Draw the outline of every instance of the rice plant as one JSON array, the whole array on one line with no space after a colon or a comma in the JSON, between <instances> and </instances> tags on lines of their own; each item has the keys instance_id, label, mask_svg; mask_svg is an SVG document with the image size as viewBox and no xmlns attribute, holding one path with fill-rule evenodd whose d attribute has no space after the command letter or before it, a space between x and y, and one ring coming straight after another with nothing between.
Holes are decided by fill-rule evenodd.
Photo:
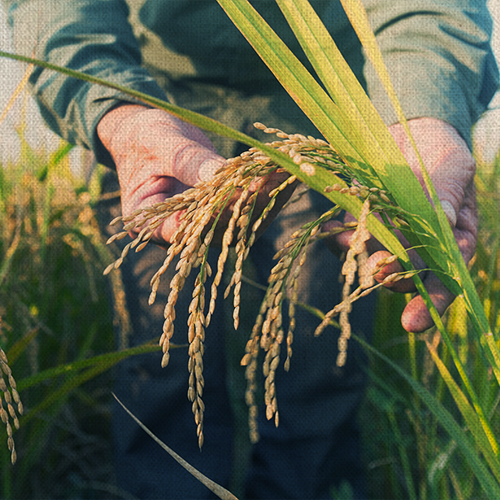
<instances>
[{"instance_id":1,"label":"rice plant","mask_svg":"<svg viewBox=\"0 0 500 500\"><path fill-rule=\"evenodd\" d=\"M498 325L491 304L482 300L457 245L424 165L422 173L432 204L387 129L343 59L319 18L306 0L276 0L317 73L320 83L312 76L246 0L218 0L221 5L288 92L292 94L323 136L319 139L302 137L256 125L277 136L282 140L264 144L205 117L90 76L24 57L0 54L123 91L141 101L163 109L202 128L230 137L253 147L247 154L229 161L212 181L124 219L124 231L117 237L125 237L132 228L139 233L112 267L117 267L130 249L140 250L148 243L165 214L182 210L182 224L168 251L166 261L153 280L151 302L155 297L155 288L174 255L181 257L165 311L166 321L159 341L164 352L162 364L167 365L177 295L190 271L198 273L190 308L189 339L189 396L193 406L200 447L203 441L203 341L226 261L229 244L235 243L237 257L230 287L233 291L234 321L237 327L240 306L241 266L257 232L283 191L291 189L298 180L326 196L334 207L317 221L310 221L293 237L289 245L280 252L242 364L246 365L252 437L256 440L254 382L256 352L265 350L264 362L266 415L278 422L278 395L274 394L273 377L283 344L288 368L293 346L294 285L309 244L325 236L318 228L341 208L356 216L354 243L343 270L346 280L343 303L320 315L319 330L338 313L342 329L339 364L343 363L349 331L348 320L349 304L375 287L363 269L367 231L376 237L401 263L405 272L388 280L411 278L427 304L442 344L423 336L422 350L439 386L435 395L426 381L422 382L417 369L415 335L408 335L410 370L401 367L382 352L358 339L369 353L397 373L411 389L417 407L425 408L432 415L434 428L445 433L461 453L461 463L473 472L484 498L500 498L500 468L496 426L492 422L500 378L500 354L497 343ZM451 326L441 320L406 252L393 230L398 229L445 284L459 298L468 315L464 336L475 349L474 369L471 373ZM360 0L346 0L341 2L363 45L367 55L380 75L407 135L411 135L393 89ZM256 212L254 187L267 177L285 171L291 175L270 196L270 207ZM218 221L226 222L218 266L213 272L206 261L207 248L212 242ZM398 449L410 497L415 498L415 485L405 449ZM282 330L284 303L292 320L287 333ZM397 435L400 430L394 412L389 408L391 430ZM361 275L361 288L351 291L352 278L355 271ZM452 471L450 477L455 493L465 491L457 486ZM415 429L422 429L424 421L415 419ZM418 462L426 468L427 459Z\"/></svg>"},{"instance_id":2,"label":"rice plant","mask_svg":"<svg viewBox=\"0 0 500 500\"><path fill-rule=\"evenodd\" d=\"M13 438L11 419L15 428L19 430L19 422L18 415L22 415L23 411L23 406L18 393L16 383L8 363L8 359L4 351L0 347L0 366L2 370L0 381L0 390L4 397L0 396L0 418L6 427L8 448L11 453L11 461L13 465L17 459L17 455ZM4 374L7 377L8 385L5 381ZM4 407L4 403L7 410L7 412Z\"/></svg>"},{"instance_id":3,"label":"rice plant","mask_svg":"<svg viewBox=\"0 0 500 500\"><path fill-rule=\"evenodd\" d=\"M111 255L101 242L100 247L105 253L100 256L95 249L98 243L94 217L89 204L91 194L78 188L70 173L67 154L71 148L64 144L52 155L32 150L24 141L21 156L27 163L0 166L0 217L1 223L0 252L0 341L2 357L0 364L6 380L0 379L0 388L5 406L0 413L5 426L13 462L17 451L18 459L14 475L2 454L2 465L0 495L4 498L30 496L47 486L40 484L39 472L34 472L33 465L44 461L41 457L45 456L55 467L58 444L49 452L44 435L62 436L56 429L57 416L69 409L63 405L68 397L60 397L48 410L43 408L44 400L50 401L61 386L57 379L49 379L34 389L27 389L26 380L44 370L88 354L92 348L91 344L98 330L110 329L109 309L98 304L105 297L100 289L102 280L92 262ZM94 309L92 321L84 320L82 316L86 307ZM74 268L81 270L71 276L68 270ZM24 404L24 416L19 415L23 410L17 390ZM34 481L23 481L29 473ZM21 428L13 433L11 429L19 426L20 421ZM1 431L2 449L5 431ZM17 416L13 411L13 405L17 405ZM12 438L16 440L16 451L13 446Z\"/></svg>"},{"instance_id":4,"label":"rice plant","mask_svg":"<svg viewBox=\"0 0 500 500\"><path fill-rule=\"evenodd\" d=\"M476 476L472 474L466 460L458 451L457 444L442 428L435 415L429 412L416 393L408 390L408 384L404 379L391 377L392 369L383 361L372 355L370 366L370 385L361 416L362 429L366 429L367 435L364 442L371 496L393 498L487 498ZM429 391L450 411L457 422L462 421L459 409L454 404L426 346L426 341L437 347L444 364L450 363L450 353L440 340L440 333L434 329L424 334L408 336L394 319L398 311L402 310L406 301L405 297L382 293L379 297L375 334L372 342L375 348L396 363ZM497 160L494 165L478 165L477 188L481 227L476 255L468 267L494 331L498 332L499 282L498 226L494 217L500 208L497 192L498 164ZM499 432L498 409L499 394L496 384L491 378L491 371L486 368L478 346L469 336L471 325L467 318L462 297L457 299L444 318L446 328L461 359L484 400L489 400L491 409L488 415L493 432L497 437ZM464 427L464 433L470 432Z\"/></svg>"},{"instance_id":5,"label":"rice plant","mask_svg":"<svg viewBox=\"0 0 500 500\"><path fill-rule=\"evenodd\" d=\"M154 302L161 276L177 255L181 255L176 267L177 273L170 283L170 292L164 312L165 320L159 343L163 351L162 367L168 365L170 340L173 336L176 300L189 274L196 269L197 275L189 309L188 330L189 354L189 385L188 398L192 403L201 448L203 441L203 342L215 305L230 246L234 241L236 256L235 267L224 296L233 291L233 327L238 328L243 265L259 230L282 193L298 182L296 176L290 176L269 193L269 204L262 210L256 211L256 202L259 189L251 189L282 169L256 147L236 158L228 160L225 166L218 171L212 181L204 183L144 210L139 210L128 217L119 217L111 223L123 222L123 230L112 236L108 242L127 237L130 232L137 233L137 237L125 246L119 258L106 269L105 273L117 268L132 248L139 252L150 241L158 227L173 214L180 211L180 227L174 235L164 263L151 280L150 304ZM391 217L400 226L407 225L408 214L398 208L385 191L372 185L364 186L354 173L327 142L298 134L290 134L256 123L256 127L269 134L276 134L280 140L270 142L268 146L288 155L305 175L313 176L317 168L323 168L342 178L344 183L325 187L325 192L336 192L349 197L357 197L363 200L363 208L357 224L347 226L344 230L355 230L342 272L345 276L343 302L328 312L316 331L318 336L336 315L340 315L341 332L337 365L344 366L350 332L348 316L352 302L388 282L413 277L414 271L390 275L376 286L372 275L366 275L364 266L367 256L365 244L369 236L365 223L370 212L378 212ZM329 235L320 232L323 224L340 213L342 207L335 205L318 219L304 225L275 257L277 263L271 271L268 287L241 364L246 367L248 386L246 397L251 417L250 424L252 440L256 441L258 433L256 426L257 405L254 396L258 354L261 348L266 352L264 362L266 417L279 422L278 406L274 386L275 371L279 363L281 346L285 344L285 369L289 370L292 351L294 316L297 299L295 292L302 264L307 257L307 246ZM222 239L222 245L215 275L209 288L205 284L213 272L206 259L221 215L237 193ZM349 291L359 266L360 285L355 291ZM288 314L289 327L285 333L282 325L284 308ZM380 262L380 268L390 262ZM211 295L206 297L207 287Z\"/></svg>"},{"instance_id":6,"label":"rice plant","mask_svg":"<svg viewBox=\"0 0 500 500\"><path fill-rule=\"evenodd\" d=\"M114 352L113 319L125 332L128 321L126 310L120 307L120 273L113 273L110 289L115 291L117 309L113 309L106 292L107 284L101 271L114 255L101 236L94 211L100 196L98 171L88 185L70 169L69 145L63 142L53 154L33 149L24 141L21 129L22 150L20 161L0 166L0 484L0 498L67 498L75 492L93 491L97 488L115 488L111 481L109 432L111 376L109 369L126 356L151 351L151 346Z\"/></svg>"}]
</instances>

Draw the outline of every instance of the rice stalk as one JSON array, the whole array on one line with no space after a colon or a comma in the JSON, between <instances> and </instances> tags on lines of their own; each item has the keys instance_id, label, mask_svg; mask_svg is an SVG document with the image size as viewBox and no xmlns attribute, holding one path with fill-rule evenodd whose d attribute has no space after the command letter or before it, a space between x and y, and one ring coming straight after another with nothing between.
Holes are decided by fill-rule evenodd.
<instances>
[{"instance_id":1,"label":"rice stalk","mask_svg":"<svg viewBox=\"0 0 500 500\"><path fill-rule=\"evenodd\" d=\"M176 272L170 283L170 291L164 311L165 320L159 342L163 352L162 367L166 367L169 360L169 347L174 331L176 303L190 273L197 270L188 319L188 373L189 379L188 398L192 405L200 449L203 443L203 359L205 332L210 323L231 244L235 247L236 259L229 283L224 293L224 299L233 291L233 328L238 329L241 299L242 267L262 225L275 205L278 197L285 189L298 183L293 174L270 192L268 204L259 212L256 208L259 188L271 174L284 171L258 148L252 148L239 156L228 160L211 181L205 182L150 207L136 211L129 216L117 217L111 224L123 223L123 229L111 237L108 242L125 237L133 230L137 235L124 249L120 257L106 268L105 274L118 267L132 248L137 252L150 242L161 223L178 211L180 225L172 238L164 263L151 279L150 305L155 301L161 277L177 256ZM325 187L326 192L338 191L342 195L359 198L364 203L358 222L345 224L340 230L355 230L342 272L345 278L342 302L329 312L315 332L318 336L338 313L341 327L337 364L342 367L345 362L350 331L349 314L352 303L387 282L412 276L413 272L388 276L382 284L375 285L373 275L366 272L367 253L365 243L370 236L367 227L367 216L378 212L389 227L403 227L411 216L396 206L390 194L375 185L364 186L353 170L326 141L297 134L290 134L256 122L255 127L280 139L266 144L290 157L304 174L313 176L318 168L325 169L339 182ZM246 401L249 407L250 440L257 441L257 405L255 397L258 357L263 350L264 398L267 418L280 423L275 382L275 374L285 350L284 370L290 370L297 298L297 283L310 244L331 235L320 231L324 223L340 214L341 207L335 205L317 219L305 224L291 236L290 241L273 257L277 262L271 271L266 292L240 364L246 367L247 390ZM216 269L211 284L207 282L213 272L207 260L208 253L222 217L229 209L231 214L225 225ZM360 285L351 292L357 274ZM284 313L288 320L288 329L284 327ZM389 262L379 262L379 269ZM207 288L211 296L206 298Z\"/></svg>"}]
</instances>

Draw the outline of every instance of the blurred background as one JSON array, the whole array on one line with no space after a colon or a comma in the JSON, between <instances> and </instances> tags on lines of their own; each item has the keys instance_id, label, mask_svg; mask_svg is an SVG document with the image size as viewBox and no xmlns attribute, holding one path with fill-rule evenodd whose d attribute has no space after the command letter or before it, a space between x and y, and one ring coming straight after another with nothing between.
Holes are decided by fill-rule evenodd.
<instances>
[{"instance_id":1,"label":"blurred background","mask_svg":"<svg viewBox=\"0 0 500 500\"><path fill-rule=\"evenodd\" d=\"M112 368L122 357L158 349L154 346L116 352L113 325L125 335L130 325L119 271L103 277L102 270L117 257L114 246L107 246L97 224L95 207L106 199L100 191L101 170L97 168L88 184L80 168L86 160L80 148L71 148L45 127L31 98L23 91L9 109L8 104L22 78L26 66L0 57L0 116L8 111L0 122L0 347L6 352L25 407L20 430L13 433L19 461L12 468L5 427L0 421L0 500L24 498L79 499L134 499L114 482L110 433ZM369 492L372 499L424 500L429 499L486 499L466 457L455 451L457 445L404 381L378 359L371 359L369 369L370 385L360 418L364 435L364 454L369 477ZM500 166L496 157L500 140L500 112L491 111L477 128L476 140L479 165L477 181L481 225L477 254L471 263L471 273L496 334L500 331L500 239L498 219L500 204L498 185ZM379 296L373 346L422 384L463 427L461 417L420 338L406 334L399 325L399 313L406 297L383 291ZM493 400L493 411L500 402L498 391L489 395L490 375L470 338L459 298L446 314L446 326L475 385ZM230 348L234 406L241 426L235 451L232 491L239 496L248 448L247 411L243 398L245 382L239 364L241 345ZM489 0L495 24L494 48L500 61L500 0ZM0 7L0 49L13 50L4 10ZM332 494L332 498L352 499L350 484L340 484ZM500 413L495 410L490 422L496 436L500 435ZM500 106L500 92L490 106ZM450 355L440 345L442 360ZM432 330L429 336L438 343L439 337ZM177 467L167 456L167 466Z\"/></svg>"}]
</instances>

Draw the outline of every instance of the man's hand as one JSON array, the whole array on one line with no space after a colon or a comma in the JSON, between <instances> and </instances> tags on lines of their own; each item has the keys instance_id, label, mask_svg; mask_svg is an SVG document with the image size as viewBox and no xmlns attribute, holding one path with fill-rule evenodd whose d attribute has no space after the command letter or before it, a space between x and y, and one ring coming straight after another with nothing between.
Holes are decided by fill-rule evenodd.
<instances>
[{"instance_id":1,"label":"man's hand","mask_svg":"<svg viewBox=\"0 0 500 500\"><path fill-rule=\"evenodd\" d=\"M218 169L224 165L225 159L218 155L210 141L200 129L185 122L162 110L152 109L140 105L124 104L108 112L99 123L97 130L100 139L111 155L115 163L121 190L122 215L126 216L141 208L145 208L162 201L193 186L201 181L209 181ZM178 213L167 219L158 229L152 240L159 245L168 245L180 224ZM257 209L263 209L269 201L268 193L286 179L287 174L274 174L262 185L255 184L251 189L259 189ZM266 227L292 193L293 187L282 196L263 226ZM229 218L233 200L221 218L219 224L222 228L219 235L222 235L224 224Z\"/></svg>"},{"instance_id":2,"label":"man's hand","mask_svg":"<svg viewBox=\"0 0 500 500\"><path fill-rule=\"evenodd\" d=\"M455 129L447 123L431 118L409 120L410 129L424 163L427 168L443 208L452 228L459 247L466 262L471 259L475 251L477 239L477 211L474 182L475 162L466 144ZM406 306L401 319L403 327L410 332L423 332L434 324L421 296L417 295ZM433 273L426 273L423 277L423 282L438 312L442 314L453 301L455 297ZM422 185L424 185L418 160L411 144L400 123L390 127L391 133ZM378 269L376 264L389 255L387 251L378 249L379 243L371 240L368 245L369 251L373 252L367 264L374 270ZM404 270L397 261L386 266L374 276L380 283L387 275ZM404 293L415 291L413 283L409 280L402 280L388 286L394 291ZM348 249L351 233L342 233L335 238L335 245L344 250ZM427 267L414 250L409 252L416 269L423 269Z\"/></svg>"},{"instance_id":3,"label":"man's hand","mask_svg":"<svg viewBox=\"0 0 500 500\"><path fill-rule=\"evenodd\" d=\"M98 125L97 132L103 144L109 151L115 163L121 191L122 214L126 216L138 209L145 208L183 191L201 181L210 179L216 170L222 166L225 160L219 156L206 136L198 129L165 112L138 105L127 104L113 109L105 115ZM178 217L171 217L158 229L155 239L168 243L178 226Z\"/></svg>"}]
</instances>

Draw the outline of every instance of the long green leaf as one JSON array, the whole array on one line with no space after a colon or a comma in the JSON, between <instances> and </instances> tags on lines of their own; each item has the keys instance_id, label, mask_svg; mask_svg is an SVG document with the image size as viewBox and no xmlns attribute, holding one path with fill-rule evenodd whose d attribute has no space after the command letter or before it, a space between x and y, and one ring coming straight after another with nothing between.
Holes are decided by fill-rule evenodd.
<instances>
[{"instance_id":1,"label":"long green leaf","mask_svg":"<svg viewBox=\"0 0 500 500\"><path fill-rule=\"evenodd\" d=\"M84 369L105 365L110 367L128 357L132 356L154 352L158 352L158 345L145 344L140 346L134 347L120 351L103 354L71 363L65 364L50 368L31 376L18 381L17 386L19 391L22 391L56 377L63 375L73 374ZM176 348L181 346L171 344L170 348Z\"/></svg>"},{"instance_id":2,"label":"long green leaf","mask_svg":"<svg viewBox=\"0 0 500 500\"><path fill-rule=\"evenodd\" d=\"M498 454L499 446L493 433L489 427L485 429L478 416L470 405L465 396L456 383L446 367L439 357L434 347L427 342L428 349L443 379L447 385L469 429L473 435L476 443L481 450L498 480L500 483L500 463L498 460Z\"/></svg>"},{"instance_id":3,"label":"long green leaf","mask_svg":"<svg viewBox=\"0 0 500 500\"><path fill-rule=\"evenodd\" d=\"M402 109L391 81L390 76L384 63L382 55L370 26L367 15L361 0L340 0L357 34L387 93L400 121L413 145L420 162L422 174L430 195L435 207L441 234L446 248L448 266L455 281L460 285L465 301L468 313L474 325L474 330L493 369L494 375L500 385L500 351L495 340L483 307L453 234L438 198L436 191L415 145Z\"/></svg>"},{"instance_id":4,"label":"long green leaf","mask_svg":"<svg viewBox=\"0 0 500 500\"><path fill-rule=\"evenodd\" d=\"M297 58L247 0L218 0L218 2L275 76L322 134L337 150L345 158L351 158L359 164L366 164L352 143L355 139L351 133L350 125L341 114L337 106Z\"/></svg>"},{"instance_id":5,"label":"long green leaf","mask_svg":"<svg viewBox=\"0 0 500 500\"><path fill-rule=\"evenodd\" d=\"M342 195L334 191L325 193L325 188L335 183L343 185L343 181L325 169L317 169L316 175L310 176L300 170L290 157L270 147L251 137L208 117L177 106L135 90L124 87L84 73L32 58L0 51L0 57L5 57L27 63L32 63L45 68L51 70L98 85L118 90L140 102L167 111L177 117L198 127L218 134L261 150L275 162L286 169L300 180L352 214L357 217L361 210L361 202L355 197ZM400 256L403 261L411 268L411 265L404 249L392 232L373 216L368 217L368 228L375 237L384 243L391 252Z\"/></svg>"},{"instance_id":6,"label":"long green leaf","mask_svg":"<svg viewBox=\"0 0 500 500\"><path fill-rule=\"evenodd\" d=\"M409 167L406 160L380 116L340 52L325 26L307 0L276 0L315 70L339 109L341 115L356 138L355 146L362 156L383 180L384 187L388 188L399 204L412 213L418 213L424 220L431 221L435 216L434 211L425 196L417 179ZM398 178L393 180L387 171L387 165L396 165L398 170Z\"/></svg>"},{"instance_id":7,"label":"long green leaf","mask_svg":"<svg viewBox=\"0 0 500 500\"><path fill-rule=\"evenodd\" d=\"M437 419L445 430L457 444L457 445L467 460L488 498L500 498L500 486L491 473L485 465L481 457L460 426L444 406L424 387L420 383L416 381L390 359L381 353L362 339L357 336L353 335L353 338L363 346L367 350L383 360L395 370L400 376L404 378L423 402Z\"/></svg>"}]
</instances>

